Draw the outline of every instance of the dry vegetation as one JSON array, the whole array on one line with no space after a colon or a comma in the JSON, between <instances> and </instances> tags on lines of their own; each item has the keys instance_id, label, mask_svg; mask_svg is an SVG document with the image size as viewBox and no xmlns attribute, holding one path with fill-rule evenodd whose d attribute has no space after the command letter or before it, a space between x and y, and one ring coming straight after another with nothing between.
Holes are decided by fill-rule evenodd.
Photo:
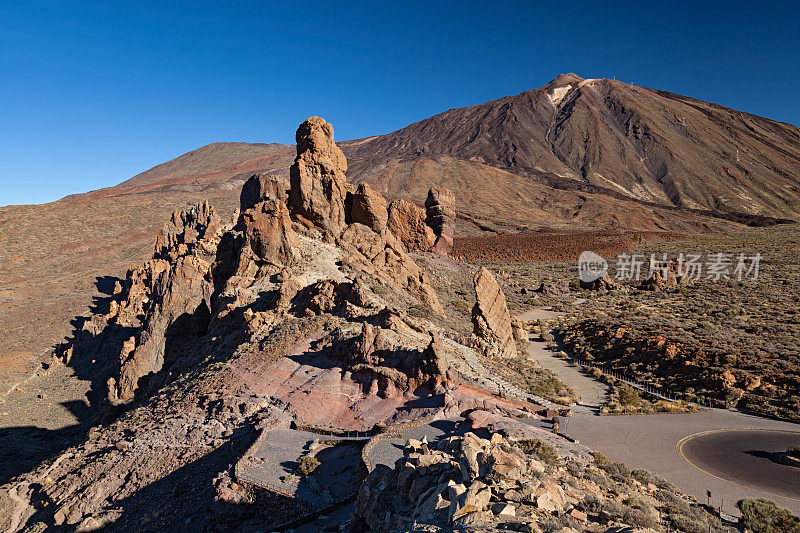
<instances>
[{"instance_id":1,"label":"dry vegetation","mask_svg":"<svg viewBox=\"0 0 800 533\"><path fill-rule=\"evenodd\" d=\"M585 304L575 307L558 331L567 347L578 355L627 373L638 379L683 395L686 400L711 400L721 406L742 408L764 415L800 421L800 351L797 340L800 336L800 288L794 279L800 259L800 230L795 226L779 226L725 236L696 238L684 243L665 244L652 252L667 252L673 258L680 251L745 253L749 255L759 252L763 255L759 280L703 280L668 291L615 291L590 297Z\"/></svg>"}]
</instances>

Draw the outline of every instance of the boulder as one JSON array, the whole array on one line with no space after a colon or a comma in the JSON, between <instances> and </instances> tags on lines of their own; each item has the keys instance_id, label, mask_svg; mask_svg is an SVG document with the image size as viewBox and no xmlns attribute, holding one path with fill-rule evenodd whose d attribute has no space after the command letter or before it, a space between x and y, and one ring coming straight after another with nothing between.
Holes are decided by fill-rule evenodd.
<instances>
[{"instance_id":1,"label":"boulder","mask_svg":"<svg viewBox=\"0 0 800 533\"><path fill-rule=\"evenodd\" d=\"M453 246L455 215L455 198L453 192L445 188L432 188L429 191L425 204L426 210L426 224L432 228L436 238L435 244L431 247L431 251L446 256L451 252Z\"/></svg>"},{"instance_id":2,"label":"boulder","mask_svg":"<svg viewBox=\"0 0 800 533\"><path fill-rule=\"evenodd\" d=\"M542 481L530 496L530 501L534 503L536 507L544 511L562 513L566 504L564 493L560 486L553 482L549 481Z\"/></svg>"},{"instance_id":3,"label":"boulder","mask_svg":"<svg viewBox=\"0 0 800 533\"><path fill-rule=\"evenodd\" d=\"M613 281L607 272L601 277L591 282L586 282L582 280L578 281L581 289L589 290L593 290L601 292L620 289L621 285Z\"/></svg>"},{"instance_id":4,"label":"boulder","mask_svg":"<svg viewBox=\"0 0 800 533\"><path fill-rule=\"evenodd\" d=\"M476 294L476 302L472 311L473 333L492 348L491 353L506 357L512 357L517 355L511 324L511 318L503 292L490 271L481 266L474 278L474 287Z\"/></svg>"},{"instance_id":5,"label":"boulder","mask_svg":"<svg viewBox=\"0 0 800 533\"><path fill-rule=\"evenodd\" d=\"M387 203L383 196L373 191L369 185L365 182L361 182L353 195L350 214L352 222L360 223L370 228L381 235L387 229L388 216Z\"/></svg>"},{"instance_id":6,"label":"boulder","mask_svg":"<svg viewBox=\"0 0 800 533\"><path fill-rule=\"evenodd\" d=\"M345 201L347 193L347 184L345 175L347 168L346 158L339 147L334 142L334 131L332 126L320 117L310 117L300 125L296 133L297 155L290 169L290 183L289 204L292 217L308 227L315 226L329 237L338 238L346 227L345 212Z\"/></svg>"},{"instance_id":7,"label":"boulder","mask_svg":"<svg viewBox=\"0 0 800 533\"><path fill-rule=\"evenodd\" d=\"M390 203L388 209L388 230L404 244L409 252L424 251L428 250L435 244L436 236L430 226L426 225L426 210L404 200L398 200Z\"/></svg>"}]
</instances>

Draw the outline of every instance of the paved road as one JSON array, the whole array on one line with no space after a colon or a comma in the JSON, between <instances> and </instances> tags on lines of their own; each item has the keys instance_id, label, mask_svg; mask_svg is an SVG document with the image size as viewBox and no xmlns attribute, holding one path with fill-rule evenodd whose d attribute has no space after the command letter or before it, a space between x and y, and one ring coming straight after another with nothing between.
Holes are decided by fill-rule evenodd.
<instances>
[{"instance_id":1,"label":"paved road","mask_svg":"<svg viewBox=\"0 0 800 533\"><path fill-rule=\"evenodd\" d=\"M577 366L570 366L566 360L555 357L554 352L547 350L544 342L537 341L538 335L531 335L528 344L528 357L540 363L542 367L555 373L561 381L574 390L579 399L580 404L598 408L605 402L608 392L608 386L592 378L586 374Z\"/></svg>"},{"instance_id":2,"label":"paved road","mask_svg":"<svg viewBox=\"0 0 800 533\"><path fill-rule=\"evenodd\" d=\"M655 473L674 483L683 491L694 495L701 501L706 502L706 490L712 490L712 504L730 514L739 515L734 503L743 497L759 497L768 498L796 513L800 513L800 498L787 495L796 494L800 485L800 474L793 481L787 472L779 475L784 496L763 489L772 482L765 477L770 471L756 468L756 464L764 465L741 457L742 450L737 448L751 447L754 461L760 455L772 453L776 446L785 446L786 440L770 442L771 433L779 430L783 440L786 432L800 433L800 425L724 410L714 409L697 413L617 416L595 416L576 409L576 415L566 421L565 432L576 438L590 449L602 452L613 460L623 462L632 469L643 468ZM701 470L694 466L679 453L680 442L693 435L722 429L750 429L772 431L760 437L752 436L738 442L731 431L726 437L695 437L683 446L683 451L710 468ZM737 476L738 484L728 481L732 475Z\"/></svg>"},{"instance_id":3,"label":"paved road","mask_svg":"<svg viewBox=\"0 0 800 533\"><path fill-rule=\"evenodd\" d=\"M309 432L286 429L275 429L269 432L259 448L253 455L251 461L241 470L245 479L256 484L299 496L304 502L316 507L323 507L356 492L359 484L360 447L339 446L328 448L316 454L322 464L312 479L296 475L296 469L299 459L308 452L314 441L350 441L351 439L327 436Z\"/></svg>"},{"instance_id":4,"label":"paved road","mask_svg":"<svg viewBox=\"0 0 800 533\"><path fill-rule=\"evenodd\" d=\"M730 430L709 432L688 438L679 445L678 450L682 457L700 470L735 484L754 487L764 492L800 501L800 468L785 465L780 462L780 457L789 447L800 446L800 432L765 430L756 431L748 430Z\"/></svg>"}]
</instances>

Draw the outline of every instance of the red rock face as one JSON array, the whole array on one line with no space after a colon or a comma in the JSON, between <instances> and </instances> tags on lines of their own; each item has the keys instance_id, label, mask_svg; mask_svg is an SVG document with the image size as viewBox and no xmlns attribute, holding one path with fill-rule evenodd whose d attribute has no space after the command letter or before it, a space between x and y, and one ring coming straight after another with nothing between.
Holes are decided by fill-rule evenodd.
<instances>
[{"instance_id":1,"label":"red rock face","mask_svg":"<svg viewBox=\"0 0 800 533\"><path fill-rule=\"evenodd\" d=\"M345 201L347 190L346 176L347 162L342 152L334 142L334 132L332 126L319 117L310 117L299 126L296 134L297 156L290 170L290 185L289 204L292 217L309 226L315 226L326 234L336 237L340 236L346 225L345 216Z\"/></svg>"},{"instance_id":2,"label":"red rock face","mask_svg":"<svg viewBox=\"0 0 800 533\"><path fill-rule=\"evenodd\" d=\"M504 294L490 271L481 266L474 278L474 286L476 294L476 303L472 311L472 320L474 328L474 334L488 345L492 354L496 354L505 357L511 357L516 355L516 347L514 341L511 324L511 319Z\"/></svg>"}]
</instances>

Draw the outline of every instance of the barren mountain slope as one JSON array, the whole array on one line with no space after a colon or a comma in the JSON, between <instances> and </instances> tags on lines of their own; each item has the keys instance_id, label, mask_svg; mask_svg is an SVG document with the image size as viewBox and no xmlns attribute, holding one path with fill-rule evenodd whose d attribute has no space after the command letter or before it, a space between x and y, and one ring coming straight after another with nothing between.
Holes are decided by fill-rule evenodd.
<instances>
[{"instance_id":1,"label":"barren mountain slope","mask_svg":"<svg viewBox=\"0 0 800 533\"><path fill-rule=\"evenodd\" d=\"M796 219L800 214L800 131L796 127L679 95L643 88L608 79L585 80L569 73L540 88L471 107L453 109L384 136L343 143L351 164L351 177L357 179L382 162L393 158L408 160L440 154L482 162L560 188L605 189L626 197L669 205L708 210L745 213Z\"/></svg>"}]
</instances>

